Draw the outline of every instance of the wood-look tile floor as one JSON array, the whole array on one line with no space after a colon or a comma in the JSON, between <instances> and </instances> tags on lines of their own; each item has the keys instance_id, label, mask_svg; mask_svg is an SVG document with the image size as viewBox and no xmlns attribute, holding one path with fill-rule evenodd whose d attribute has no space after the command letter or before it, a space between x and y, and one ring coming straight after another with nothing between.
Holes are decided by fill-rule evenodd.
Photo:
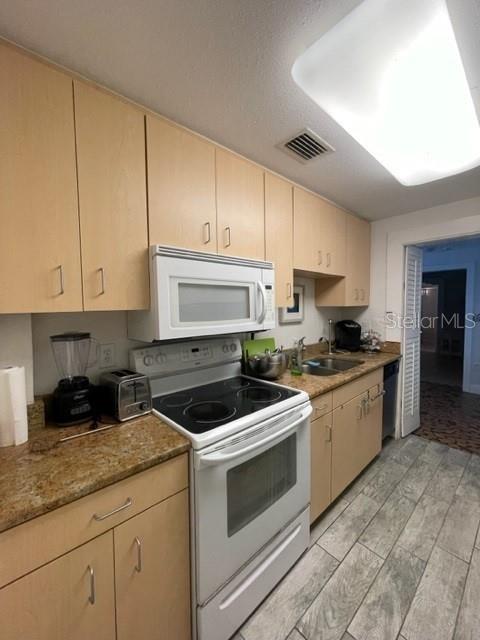
<instances>
[{"instance_id":1,"label":"wood-look tile floor","mask_svg":"<svg viewBox=\"0 0 480 640\"><path fill-rule=\"evenodd\" d=\"M379 456L313 526L310 548L237 633L235 640L408 640L480 640L480 457L411 435L402 441L389 441Z\"/></svg>"}]
</instances>

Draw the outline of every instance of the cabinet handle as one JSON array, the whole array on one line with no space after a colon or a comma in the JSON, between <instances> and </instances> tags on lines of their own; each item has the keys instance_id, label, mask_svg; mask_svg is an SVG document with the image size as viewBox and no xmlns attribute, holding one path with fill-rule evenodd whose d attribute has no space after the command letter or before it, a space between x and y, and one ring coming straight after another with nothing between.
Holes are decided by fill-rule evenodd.
<instances>
[{"instance_id":1,"label":"cabinet handle","mask_svg":"<svg viewBox=\"0 0 480 640\"><path fill-rule=\"evenodd\" d=\"M231 231L230 227L226 227L225 230L226 237L229 239L225 242L225 248L229 247L231 244Z\"/></svg>"},{"instance_id":2,"label":"cabinet handle","mask_svg":"<svg viewBox=\"0 0 480 640\"><path fill-rule=\"evenodd\" d=\"M357 405L357 420L361 420L363 415L363 401Z\"/></svg>"},{"instance_id":3,"label":"cabinet handle","mask_svg":"<svg viewBox=\"0 0 480 640\"><path fill-rule=\"evenodd\" d=\"M318 264L321 265L323 260L322 253L322 252L320 249L318 252Z\"/></svg>"},{"instance_id":4,"label":"cabinet handle","mask_svg":"<svg viewBox=\"0 0 480 640\"><path fill-rule=\"evenodd\" d=\"M102 521L109 517L118 513L130 507L133 503L132 498L128 497L125 503L119 507L105 514L101 515L95 514L93 515L93 519L97 521Z\"/></svg>"},{"instance_id":5,"label":"cabinet handle","mask_svg":"<svg viewBox=\"0 0 480 640\"><path fill-rule=\"evenodd\" d=\"M287 296L286 294L287 299L291 298L292 294L292 285L289 281L286 286L287 292Z\"/></svg>"},{"instance_id":6,"label":"cabinet handle","mask_svg":"<svg viewBox=\"0 0 480 640\"><path fill-rule=\"evenodd\" d=\"M87 569L89 574L90 590L89 598L88 599L91 605L94 605L96 600L95 581L95 575L94 570L90 564Z\"/></svg>"},{"instance_id":7,"label":"cabinet handle","mask_svg":"<svg viewBox=\"0 0 480 640\"><path fill-rule=\"evenodd\" d=\"M98 270L100 274L101 282L101 289L99 295L104 295L105 293L105 272L103 267L100 267Z\"/></svg>"},{"instance_id":8,"label":"cabinet handle","mask_svg":"<svg viewBox=\"0 0 480 640\"><path fill-rule=\"evenodd\" d=\"M386 395L386 390L383 390L378 393L378 394L368 400L371 402L376 401L377 399Z\"/></svg>"},{"instance_id":9,"label":"cabinet handle","mask_svg":"<svg viewBox=\"0 0 480 640\"><path fill-rule=\"evenodd\" d=\"M331 265L331 253L327 253L327 265L325 266L330 267Z\"/></svg>"},{"instance_id":10,"label":"cabinet handle","mask_svg":"<svg viewBox=\"0 0 480 640\"><path fill-rule=\"evenodd\" d=\"M332 429L330 425L326 425L325 427L326 431L326 440L325 440L327 443L332 441Z\"/></svg>"},{"instance_id":11,"label":"cabinet handle","mask_svg":"<svg viewBox=\"0 0 480 640\"><path fill-rule=\"evenodd\" d=\"M204 232L205 232L206 232L206 240L204 240L204 244L206 244L210 243L211 239L211 227L210 222L206 222L205 224L204 222ZM204 238L205 237L205 233L204 234Z\"/></svg>"},{"instance_id":12,"label":"cabinet handle","mask_svg":"<svg viewBox=\"0 0 480 640\"><path fill-rule=\"evenodd\" d=\"M142 571L142 547L140 539L137 537L135 537L134 541L136 545L137 549L137 562L135 566L135 571L139 573Z\"/></svg>"},{"instance_id":13,"label":"cabinet handle","mask_svg":"<svg viewBox=\"0 0 480 640\"><path fill-rule=\"evenodd\" d=\"M63 266L61 263L57 268L59 272L59 291L58 295L64 295L65 292L64 287L64 279Z\"/></svg>"}]
</instances>

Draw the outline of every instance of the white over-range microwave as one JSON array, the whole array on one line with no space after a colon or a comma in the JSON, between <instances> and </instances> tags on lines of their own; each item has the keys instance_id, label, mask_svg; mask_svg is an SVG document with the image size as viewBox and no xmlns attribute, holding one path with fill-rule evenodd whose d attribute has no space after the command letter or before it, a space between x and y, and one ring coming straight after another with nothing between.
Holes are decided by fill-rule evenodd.
<instances>
[{"instance_id":1,"label":"white over-range microwave","mask_svg":"<svg viewBox=\"0 0 480 640\"><path fill-rule=\"evenodd\" d=\"M258 331L275 328L274 279L273 263L185 250L169 246L153 245L150 249L150 309L146 311L133 311L128 314L128 338L147 342L213 335Z\"/></svg>"}]
</instances>

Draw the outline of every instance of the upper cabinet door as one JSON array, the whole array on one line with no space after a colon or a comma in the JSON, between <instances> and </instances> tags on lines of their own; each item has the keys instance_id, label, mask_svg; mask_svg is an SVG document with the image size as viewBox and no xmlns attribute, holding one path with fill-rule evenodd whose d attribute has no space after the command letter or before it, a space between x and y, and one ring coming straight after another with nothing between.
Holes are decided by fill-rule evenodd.
<instances>
[{"instance_id":1,"label":"upper cabinet door","mask_svg":"<svg viewBox=\"0 0 480 640\"><path fill-rule=\"evenodd\" d=\"M323 258L321 268L322 273L333 275L345 275L346 265L346 213L342 210L330 203L324 200L319 198L320 203L322 234L321 238Z\"/></svg>"},{"instance_id":2,"label":"upper cabinet door","mask_svg":"<svg viewBox=\"0 0 480 640\"><path fill-rule=\"evenodd\" d=\"M84 300L84 310L140 309L148 307L149 300L148 285L148 243L146 197L144 113L125 102L84 83L75 81L74 86L78 168L80 223L81 230Z\"/></svg>"},{"instance_id":3,"label":"upper cabinet door","mask_svg":"<svg viewBox=\"0 0 480 640\"><path fill-rule=\"evenodd\" d=\"M325 253L322 248L322 231L323 233L320 205L321 200L314 195L298 187L294 187L294 268L302 271L311 272L321 272L323 263L326 259Z\"/></svg>"},{"instance_id":4,"label":"upper cabinet door","mask_svg":"<svg viewBox=\"0 0 480 640\"><path fill-rule=\"evenodd\" d=\"M276 304L279 307L291 306L293 299L293 189L291 184L284 180L269 173L265 173L265 235L266 259L273 262L275 266L275 282Z\"/></svg>"},{"instance_id":5,"label":"upper cabinet door","mask_svg":"<svg viewBox=\"0 0 480 640\"><path fill-rule=\"evenodd\" d=\"M262 169L255 165L223 149L216 148L217 203L218 252L222 254L264 260L265 256L264 223L264 179Z\"/></svg>"},{"instance_id":6,"label":"upper cabinet door","mask_svg":"<svg viewBox=\"0 0 480 640\"><path fill-rule=\"evenodd\" d=\"M348 249L347 262L346 297L346 304L349 306L368 306L370 294L370 223L367 221L348 214L346 227L347 231L347 245Z\"/></svg>"},{"instance_id":7,"label":"upper cabinet door","mask_svg":"<svg viewBox=\"0 0 480 640\"><path fill-rule=\"evenodd\" d=\"M0 313L75 311L82 310L82 298L75 153L72 82L69 77L5 45L0 45L0 83L2 95L0 107Z\"/></svg>"},{"instance_id":8,"label":"upper cabinet door","mask_svg":"<svg viewBox=\"0 0 480 640\"><path fill-rule=\"evenodd\" d=\"M148 179L149 223L150 244L163 244L210 252L217 252L215 186L215 147L207 141L161 119L148 115L146 119L147 131L147 157Z\"/></svg>"}]
</instances>

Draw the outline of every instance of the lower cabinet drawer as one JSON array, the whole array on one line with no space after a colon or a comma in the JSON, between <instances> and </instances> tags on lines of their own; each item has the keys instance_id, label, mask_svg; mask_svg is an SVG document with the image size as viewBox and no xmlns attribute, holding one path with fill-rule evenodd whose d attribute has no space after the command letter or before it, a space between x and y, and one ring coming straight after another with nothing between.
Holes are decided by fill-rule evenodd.
<instances>
[{"instance_id":1,"label":"lower cabinet drawer","mask_svg":"<svg viewBox=\"0 0 480 640\"><path fill-rule=\"evenodd\" d=\"M0 587L16 579L110 529L153 505L182 490L188 486L188 454L183 454L150 469L144 471L18 526L0 533Z\"/></svg>"},{"instance_id":2,"label":"lower cabinet drawer","mask_svg":"<svg viewBox=\"0 0 480 640\"><path fill-rule=\"evenodd\" d=\"M0 636L2 640L115 640L115 610L113 582L114 578L113 555L113 532L108 532L46 565L0 590Z\"/></svg>"}]
</instances>

